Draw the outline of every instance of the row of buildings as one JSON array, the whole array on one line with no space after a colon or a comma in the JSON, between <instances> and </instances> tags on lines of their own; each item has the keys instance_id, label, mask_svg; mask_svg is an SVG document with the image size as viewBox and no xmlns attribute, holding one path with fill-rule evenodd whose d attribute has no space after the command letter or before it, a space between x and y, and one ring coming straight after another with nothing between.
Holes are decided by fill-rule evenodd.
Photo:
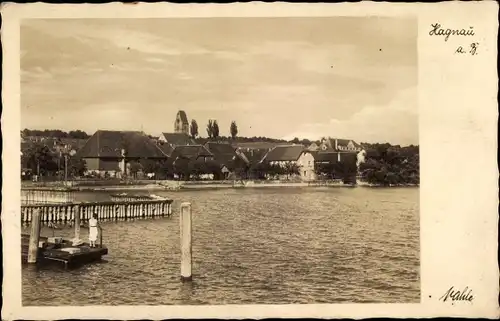
<instances>
[{"instance_id":1,"label":"row of buildings","mask_svg":"<svg viewBox=\"0 0 500 321\"><path fill-rule=\"evenodd\" d=\"M324 138L319 143L313 143L309 146L286 143L256 142L223 142L211 141L201 144L188 135L189 125L185 111L178 111L174 126L174 131L163 133L158 137L153 138L141 132L135 131L121 131L99 130L76 149L76 156L85 160L87 173L115 177L121 177L130 173L132 163L144 160L160 161L167 166L174 166L182 162L195 162L202 163L210 161L217 164L224 176L228 177L240 167L250 168L263 164L283 166L295 165L303 180L316 180L315 166L320 163L356 162L356 155L362 151L362 146L351 140L346 139ZM68 146L61 144L62 148L67 150Z\"/></svg>"}]
</instances>

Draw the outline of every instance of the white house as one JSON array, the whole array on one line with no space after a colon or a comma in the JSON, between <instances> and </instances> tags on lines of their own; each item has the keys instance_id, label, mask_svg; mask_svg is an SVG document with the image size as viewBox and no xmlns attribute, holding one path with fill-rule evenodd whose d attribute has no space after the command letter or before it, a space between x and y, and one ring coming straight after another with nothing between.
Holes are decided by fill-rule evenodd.
<instances>
[{"instance_id":1,"label":"white house","mask_svg":"<svg viewBox=\"0 0 500 321\"><path fill-rule=\"evenodd\" d=\"M299 167L300 176L302 180L314 180L316 177L314 169L314 158L311 152L307 150L301 145L291 145L287 146L277 146L270 150L263 158L262 162L266 162L272 165L287 166L287 164L295 164Z\"/></svg>"}]
</instances>

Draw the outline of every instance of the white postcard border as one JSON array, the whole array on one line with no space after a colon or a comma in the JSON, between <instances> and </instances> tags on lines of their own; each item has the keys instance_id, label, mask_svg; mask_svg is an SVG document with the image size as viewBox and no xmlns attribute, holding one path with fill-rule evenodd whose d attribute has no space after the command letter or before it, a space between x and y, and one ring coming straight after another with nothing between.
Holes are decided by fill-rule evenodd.
<instances>
[{"instance_id":1,"label":"white postcard border","mask_svg":"<svg viewBox=\"0 0 500 321\"><path fill-rule=\"evenodd\" d=\"M498 301L497 229L498 223L498 171L496 159L497 143L497 84L496 61L497 51L498 7L495 2L453 2L429 4L398 4L365 2L353 4L312 4L256 3L223 5L132 4L113 3L102 5L52 5L39 3L24 5L7 4L2 6L3 25L2 36L4 59L2 132L3 136L3 184L2 221L4 272L2 317L9 319L111 318L115 319L212 318L266 318L270 317L359 318L388 316L397 317L426 317L451 316L495 318L499 316ZM19 165L20 121L19 23L22 18L120 18L244 16L335 16L339 15L362 16L417 16L419 23L419 119L421 170L420 204L421 246L421 304L331 304L287 305L173 306L143 306L21 307L20 225L19 215L20 193ZM446 42L442 37L428 35L434 22L450 28L474 28L475 37L451 37ZM472 289L475 297L473 302L442 303L439 298L451 286L461 289L466 286ZM457 46L468 46L472 40L480 42L478 55L456 55Z\"/></svg>"}]
</instances>

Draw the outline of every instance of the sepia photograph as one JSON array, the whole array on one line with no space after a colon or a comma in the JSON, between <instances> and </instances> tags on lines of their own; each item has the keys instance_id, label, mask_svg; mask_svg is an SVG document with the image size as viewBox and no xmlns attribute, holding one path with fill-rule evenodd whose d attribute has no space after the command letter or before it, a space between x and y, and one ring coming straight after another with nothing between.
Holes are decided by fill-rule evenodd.
<instances>
[{"instance_id":1,"label":"sepia photograph","mask_svg":"<svg viewBox=\"0 0 500 321\"><path fill-rule=\"evenodd\" d=\"M497 59L498 5L492 2L393 4L389 3L299 4L253 3L218 5L136 4L113 3L97 5L2 4L2 197L3 319L182 319L186 318L245 319L281 318L466 317L498 318L498 177L497 151L498 111L498 76L494 67Z\"/></svg>"},{"instance_id":2,"label":"sepia photograph","mask_svg":"<svg viewBox=\"0 0 500 321\"><path fill-rule=\"evenodd\" d=\"M21 205L23 273L22 305L219 304L352 303L418 303L420 299L419 262L419 158L417 92L417 20L413 18L362 17L274 18L91 19L24 20L21 25Z\"/></svg>"}]
</instances>

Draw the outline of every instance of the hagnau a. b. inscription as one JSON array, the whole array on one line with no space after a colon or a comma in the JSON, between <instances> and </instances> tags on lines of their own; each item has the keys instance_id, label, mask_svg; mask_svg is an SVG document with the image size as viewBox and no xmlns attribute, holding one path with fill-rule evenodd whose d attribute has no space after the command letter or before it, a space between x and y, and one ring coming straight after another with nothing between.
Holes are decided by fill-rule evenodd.
<instances>
[{"instance_id":1,"label":"hagnau a. b. inscription","mask_svg":"<svg viewBox=\"0 0 500 321\"><path fill-rule=\"evenodd\" d=\"M467 29L464 28L458 29L443 28L441 24L437 23L433 23L435 24L431 24L432 30L428 31L430 36L440 36L444 37L444 41L447 42L450 38L450 36L463 36L461 37L473 36L475 35L474 28L475 27L471 26ZM455 54L464 54L477 55L477 51L479 44L478 42L473 42L467 46L460 46L455 50Z\"/></svg>"}]
</instances>

